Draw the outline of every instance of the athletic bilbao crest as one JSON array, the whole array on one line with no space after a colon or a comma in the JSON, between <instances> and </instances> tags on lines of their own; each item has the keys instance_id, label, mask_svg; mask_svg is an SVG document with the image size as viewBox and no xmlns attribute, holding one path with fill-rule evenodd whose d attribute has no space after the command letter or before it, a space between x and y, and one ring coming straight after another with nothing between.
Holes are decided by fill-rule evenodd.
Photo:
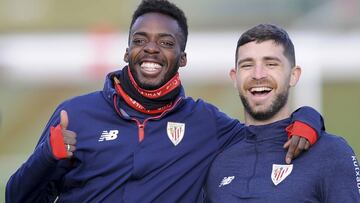
<instances>
[{"instance_id":1,"label":"athletic bilbao crest","mask_svg":"<svg viewBox=\"0 0 360 203\"><path fill-rule=\"evenodd\" d=\"M175 146L179 144L183 138L184 136L185 129L185 125L184 123L168 122L167 125L167 133L169 138Z\"/></svg>"},{"instance_id":2,"label":"athletic bilbao crest","mask_svg":"<svg viewBox=\"0 0 360 203\"><path fill-rule=\"evenodd\" d=\"M293 164L289 165L283 165L273 164L271 178L274 184L277 185L285 179L291 173L293 168Z\"/></svg>"}]
</instances>

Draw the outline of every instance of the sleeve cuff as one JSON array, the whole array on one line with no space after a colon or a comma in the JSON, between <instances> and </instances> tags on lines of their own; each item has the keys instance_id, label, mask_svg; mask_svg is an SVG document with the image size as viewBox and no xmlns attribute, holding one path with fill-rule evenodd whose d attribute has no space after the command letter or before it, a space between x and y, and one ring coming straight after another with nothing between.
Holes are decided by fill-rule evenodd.
<instances>
[{"instance_id":1,"label":"sleeve cuff","mask_svg":"<svg viewBox=\"0 0 360 203\"><path fill-rule=\"evenodd\" d=\"M298 121L294 121L294 123L290 125L286 128L287 134L288 132L288 137L290 138L294 135L296 135L307 139L311 145L315 144L317 140L317 136L318 137L316 132L313 128L306 124L302 122Z\"/></svg>"},{"instance_id":2,"label":"sleeve cuff","mask_svg":"<svg viewBox=\"0 0 360 203\"><path fill-rule=\"evenodd\" d=\"M64 140L61 127L62 126L58 125L55 127L51 127L50 132L50 140L51 150L55 158L59 160L60 159L67 158L67 152L65 148Z\"/></svg>"}]
</instances>

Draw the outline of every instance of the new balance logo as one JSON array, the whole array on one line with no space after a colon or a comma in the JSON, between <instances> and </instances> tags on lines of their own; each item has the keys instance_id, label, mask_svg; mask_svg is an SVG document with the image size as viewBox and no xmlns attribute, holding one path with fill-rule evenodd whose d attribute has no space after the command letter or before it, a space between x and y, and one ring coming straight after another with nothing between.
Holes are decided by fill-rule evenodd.
<instances>
[{"instance_id":1,"label":"new balance logo","mask_svg":"<svg viewBox=\"0 0 360 203\"><path fill-rule=\"evenodd\" d=\"M227 185L231 183L234 178L235 180L235 176L227 176L229 177L224 177L219 185L219 187L221 187Z\"/></svg>"},{"instance_id":2,"label":"new balance logo","mask_svg":"<svg viewBox=\"0 0 360 203\"><path fill-rule=\"evenodd\" d=\"M106 141L108 141L116 139L119 131L117 130L112 130L108 131L103 131L98 141L101 142L105 140Z\"/></svg>"}]
</instances>

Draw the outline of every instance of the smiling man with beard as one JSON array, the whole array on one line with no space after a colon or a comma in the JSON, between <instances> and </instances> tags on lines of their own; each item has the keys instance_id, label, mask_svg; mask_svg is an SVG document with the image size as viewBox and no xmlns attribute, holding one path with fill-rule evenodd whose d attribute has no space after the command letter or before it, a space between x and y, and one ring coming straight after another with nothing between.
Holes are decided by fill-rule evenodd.
<instances>
[{"instance_id":1,"label":"smiling man with beard","mask_svg":"<svg viewBox=\"0 0 360 203\"><path fill-rule=\"evenodd\" d=\"M238 91L244 107L245 123L248 127L244 129L245 138L220 153L214 160L207 176L206 191L206 197L209 202L230 203L246 202L257 203L271 202L288 203L320 202L324 203L353 202L360 202L360 196L357 185L355 154L343 138L328 134L324 130L316 145L290 164L284 162L285 152L282 145L287 141L287 131L291 130L290 105L288 101L289 88L296 86L301 74L301 68L296 65L294 47L292 42L285 30L269 24L261 24L250 29L243 34L238 41L236 51L236 61L235 68L230 71L230 75Z\"/></svg>"},{"instance_id":2,"label":"smiling man with beard","mask_svg":"<svg viewBox=\"0 0 360 203\"><path fill-rule=\"evenodd\" d=\"M108 74L103 90L69 99L58 106L46 127L32 155L15 173L8 182L6 190L6 202L90 202L194 202L201 197L201 191L207 171L216 154L234 141L244 138L245 125L227 116L211 104L185 96L177 69L186 65L186 56L185 49L188 32L186 19L182 11L173 4L163 0L143 0L133 15L129 33L129 42L123 59L129 64L122 69ZM319 135L323 125L320 115L310 108L303 108L294 114L294 126L300 121L311 124ZM292 130L290 134L306 136L312 141L316 140L316 134L312 128L307 127L308 131L303 132ZM294 153L299 137L293 135L289 152ZM301 138L298 151L304 148L306 139Z\"/></svg>"}]
</instances>

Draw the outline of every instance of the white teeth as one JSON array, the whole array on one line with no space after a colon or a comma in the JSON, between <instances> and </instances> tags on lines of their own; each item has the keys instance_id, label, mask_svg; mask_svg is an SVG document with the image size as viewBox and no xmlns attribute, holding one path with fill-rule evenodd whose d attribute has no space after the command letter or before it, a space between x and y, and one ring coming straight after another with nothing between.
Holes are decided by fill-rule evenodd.
<instances>
[{"instance_id":1,"label":"white teeth","mask_svg":"<svg viewBox=\"0 0 360 203\"><path fill-rule=\"evenodd\" d=\"M250 92L257 92L270 91L273 89L269 87L254 87L250 89Z\"/></svg>"},{"instance_id":2,"label":"white teeth","mask_svg":"<svg viewBox=\"0 0 360 203\"><path fill-rule=\"evenodd\" d=\"M153 70L160 69L161 67L161 65L157 63L149 62L143 62L141 65L141 67L149 70Z\"/></svg>"}]
</instances>

